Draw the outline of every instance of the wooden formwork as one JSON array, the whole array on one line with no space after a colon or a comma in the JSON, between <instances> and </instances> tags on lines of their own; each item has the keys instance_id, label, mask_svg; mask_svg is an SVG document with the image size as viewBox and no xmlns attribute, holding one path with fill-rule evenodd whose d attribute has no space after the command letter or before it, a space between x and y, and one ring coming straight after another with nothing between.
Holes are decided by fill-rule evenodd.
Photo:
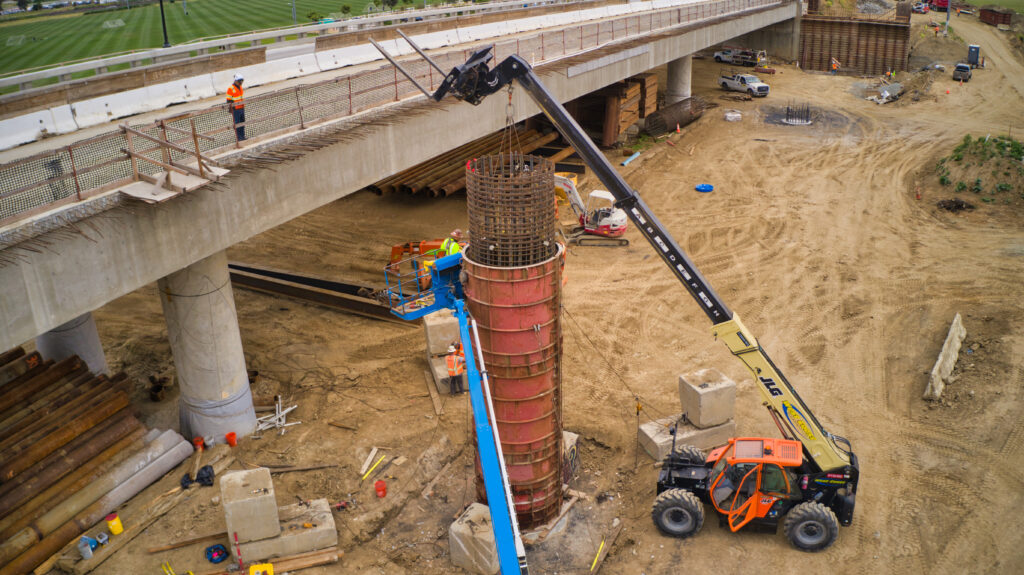
<instances>
[{"instance_id":1,"label":"wooden formwork","mask_svg":"<svg viewBox=\"0 0 1024 575\"><path fill-rule=\"evenodd\" d=\"M881 75L893 69L900 71L907 71L910 30L909 23L899 22L860 21L808 15L801 19L800 66L806 70L829 71L831 58L836 58L841 64L840 72L864 75Z\"/></svg>"}]
</instances>

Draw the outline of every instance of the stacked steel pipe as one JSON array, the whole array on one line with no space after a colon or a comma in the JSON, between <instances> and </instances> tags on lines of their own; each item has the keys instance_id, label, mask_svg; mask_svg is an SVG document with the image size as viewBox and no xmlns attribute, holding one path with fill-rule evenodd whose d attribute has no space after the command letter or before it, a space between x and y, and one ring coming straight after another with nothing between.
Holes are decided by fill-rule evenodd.
<instances>
[{"instance_id":1,"label":"stacked steel pipe","mask_svg":"<svg viewBox=\"0 0 1024 575\"><path fill-rule=\"evenodd\" d=\"M467 161L500 152L503 147L507 149L511 141L525 153L530 153L558 138L557 132L544 134L532 130L513 134L498 132L447 152L371 185L367 188L377 194L400 192L411 194L425 194L434 197L447 196L466 188L465 169Z\"/></svg>"},{"instance_id":2,"label":"stacked steel pipe","mask_svg":"<svg viewBox=\"0 0 1024 575\"><path fill-rule=\"evenodd\" d=\"M555 241L553 163L542 158L518 154L483 157L470 162L466 169L470 241L464 256L465 290L469 311L478 324L481 352L489 377L494 412L519 524L525 529L535 528L558 516L562 497L561 339L560 318L562 249ZM478 498L485 498L483 482L478 470L477 486Z\"/></svg>"},{"instance_id":3,"label":"stacked steel pipe","mask_svg":"<svg viewBox=\"0 0 1024 575\"><path fill-rule=\"evenodd\" d=\"M56 362L19 348L0 354L0 542L0 575L28 572L182 460L193 450L176 432L150 436L130 411L127 376L122 372L110 378L90 373L84 362L75 356Z\"/></svg>"}]
</instances>

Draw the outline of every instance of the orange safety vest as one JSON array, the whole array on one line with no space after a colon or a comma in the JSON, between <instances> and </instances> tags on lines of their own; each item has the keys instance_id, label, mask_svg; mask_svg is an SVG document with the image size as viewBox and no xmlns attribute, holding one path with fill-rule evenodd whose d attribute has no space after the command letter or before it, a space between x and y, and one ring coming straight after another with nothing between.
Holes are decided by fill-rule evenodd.
<instances>
[{"instance_id":1,"label":"orange safety vest","mask_svg":"<svg viewBox=\"0 0 1024 575\"><path fill-rule=\"evenodd\" d=\"M226 94L228 103L231 104L233 109L240 109L244 108L243 93L243 89L233 83L227 90Z\"/></svg>"},{"instance_id":2,"label":"orange safety vest","mask_svg":"<svg viewBox=\"0 0 1024 575\"><path fill-rule=\"evenodd\" d=\"M448 373L450 377L460 375L465 372L464 357L460 349L454 353L447 355L446 360Z\"/></svg>"}]
</instances>

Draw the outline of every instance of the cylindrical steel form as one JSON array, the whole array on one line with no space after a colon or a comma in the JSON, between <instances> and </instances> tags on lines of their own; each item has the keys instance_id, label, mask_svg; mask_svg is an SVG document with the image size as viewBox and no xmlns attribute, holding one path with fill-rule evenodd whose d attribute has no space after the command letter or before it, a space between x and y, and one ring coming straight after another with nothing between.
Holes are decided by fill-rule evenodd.
<instances>
[{"instance_id":1,"label":"cylindrical steel form","mask_svg":"<svg viewBox=\"0 0 1024 575\"><path fill-rule=\"evenodd\" d=\"M562 250L554 240L553 171L551 164L530 157L512 156L513 169L508 169L509 156L493 157L472 161L467 168L467 189L470 214L470 243L464 258L465 290L469 311L478 324L482 356L488 372L495 419L512 490L513 502L521 528L529 529L547 522L559 513L561 502L561 337L560 322ZM483 496L483 483L478 473L478 495Z\"/></svg>"},{"instance_id":2,"label":"cylindrical steel form","mask_svg":"<svg viewBox=\"0 0 1024 575\"><path fill-rule=\"evenodd\" d=\"M472 160L467 166L466 174L470 240L468 255L475 263L497 267L516 267L533 265L551 258L555 252L555 217L553 209L554 165L544 158L517 154L501 154Z\"/></svg>"}]
</instances>

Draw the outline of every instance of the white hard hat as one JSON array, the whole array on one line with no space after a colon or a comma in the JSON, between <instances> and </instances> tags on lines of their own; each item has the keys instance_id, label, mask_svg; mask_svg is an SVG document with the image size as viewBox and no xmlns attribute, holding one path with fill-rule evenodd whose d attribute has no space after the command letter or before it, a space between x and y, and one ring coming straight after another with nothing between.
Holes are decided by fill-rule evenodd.
<instances>
[{"instance_id":1,"label":"white hard hat","mask_svg":"<svg viewBox=\"0 0 1024 575\"><path fill-rule=\"evenodd\" d=\"M452 345L449 345L448 350L449 353L454 353L456 350L456 348L454 344L450 344Z\"/></svg>"},{"instance_id":2,"label":"white hard hat","mask_svg":"<svg viewBox=\"0 0 1024 575\"><path fill-rule=\"evenodd\" d=\"M234 81L243 81L244 79L241 73L235 73L234 76Z\"/></svg>"}]
</instances>

